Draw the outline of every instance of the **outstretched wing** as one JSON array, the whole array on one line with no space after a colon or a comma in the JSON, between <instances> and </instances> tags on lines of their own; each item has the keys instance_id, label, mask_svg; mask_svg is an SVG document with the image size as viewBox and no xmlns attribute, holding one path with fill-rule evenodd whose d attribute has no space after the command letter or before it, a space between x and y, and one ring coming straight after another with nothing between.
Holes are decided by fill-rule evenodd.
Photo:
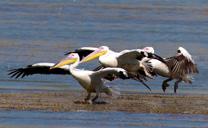
<instances>
[{"instance_id":1,"label":"outstretched wing","mask_svg":"<svg viewBox=\"0 0 208 128\"><path fill-rule=\"evenodd\" d=\"M65 53L65 55L67 55L71 53L77 53L79 55L80 59L81 60L88 55L98 49L99 48L93 47L82 47L78 49L76 49L76 50Z\"/></svg>"},{"instance_id":2,"label":"outstretched wing","mask_svg":"<svg viewBox=\"0 0 208 128\"><path fill-rule=\"evenodd\" d=\"M21 77L22 78L26 76L37 74L61 74L59 75L71 74L69 69L69 65L64 66L60 68L49 69L51 68L51 67L55 65L55 63L37 63L35 64L26 66L28 67L23 68L13 69L9 70L8 76L9 74L11 78L17 78Z\"/></svg>"},{"instance_id":3,"label":"outstretched wing","mask_svg":"<svg viewBox=\"0 0 208 128\"><path fill-rule=\"evenodd\" d=\"M177 56L170 57L165 59L166 63L168 66L171 72L171 75L174 77L183 77L185 75L189 74L198 73L197 65L195 63L191 56L188 52L188 51L181 47L179 47L178 52L176 55Z\"/></svg>"},{"instance_id":4,"label":"outstretched wing","mask_svg":"<svg viewBox=\"0 0 208 128\"><path fill-rule=\"evenodd\" d=\"M106 79L110 76L115 76L123 79L127 79L128 77L126 70L125 70L121 68L112 68L108 67L110 68L99 69L101 70L95 71L93 75L101 77Z\"/></svg>"}]
</instances>

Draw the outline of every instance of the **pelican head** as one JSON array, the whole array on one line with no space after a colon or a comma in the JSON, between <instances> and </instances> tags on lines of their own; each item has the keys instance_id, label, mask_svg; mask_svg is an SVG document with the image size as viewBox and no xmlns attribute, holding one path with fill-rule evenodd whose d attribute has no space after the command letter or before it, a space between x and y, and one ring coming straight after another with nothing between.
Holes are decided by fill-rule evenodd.
<instances>
[{"instance_id":1,"label":"pelican head","mask_svg":"<svg viewBox=\"0 0 208 128\"><path fill-rule=\"evenodd\" d=\"M95 59L101 56L106 54L109 50L110 49L106 46L102 46L100 47L96 50L84 58L81 62L87 62Z\"/></svg>"},{"instance_id":2,"label":"pelican head","mask_svg":"<svg viewBox=\"0 0 208 128\"><path fill-rule=\"evenodd\" d=\"M74 63L78 61L79 55L76 53L70 53L69 55L56 64L49 69L60 68L66 65Z\"/></svg>"},{"instance_id":3,"label":"pelican head","mask_svg":"<svg viewBox=\"0 0 208 128\"><path fill-rule=\"evenodd\" d=\"M183 54L183 56L185 56L188 60L193 62L194 64L194 60L193 60L191 55L190 54L185 48L181 47L179 47L177 51L177 54Z\"/></svg>"},{"instance_id":4,"label":"pelican head","mask_svg":"<svg viewBox=\"0 0 208 128\"><path fill-rule=\"evenodd\" d=\"M144 47L142 50L148 53L150 53L154 54L154 48L152 47Z\"/></svg>"}]
</instances>

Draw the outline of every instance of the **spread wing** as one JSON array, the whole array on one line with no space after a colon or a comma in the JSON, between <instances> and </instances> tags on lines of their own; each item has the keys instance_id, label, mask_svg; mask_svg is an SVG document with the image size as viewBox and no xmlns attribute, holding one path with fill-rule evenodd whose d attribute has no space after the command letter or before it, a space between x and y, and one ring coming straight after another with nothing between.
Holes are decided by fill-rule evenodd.
<instances>
[{"instance_id":1,"label":"spread wing","mask_svg":"<svg viewBox=\"0 0 208 128\"><path fill-rule=\"evenodd\" d=\"M176 56L170 57L165 59L166 63L168 66L171 72L171 75L174 77L183 77L184 75L198 73L197 65L195 63L190 54L186 51L181 50L181 52L176 54Z\"/></svg>"},{"instance_id":2,"label":"spread wing","mask_svg":"<svg viewBox=\"0 0 208 128\"><path fill-rule=\"evenodd\" d=\"M76 49L76 50L65 53L65 55L67 55L71 53L77 53L79 55L80 59L81 60L88 55L98 49L99 48L93 47L82 47L78 49Z\"/></svg>"},{"instance_id":3,"label":"spread wing","mask_svg":"<svg viewBox=\"0 0 208 128\"><path fill-rule=\"evenodd\" d=\"M15 78L15 79L20 77L22 78L26 76L37 74L58 74L62 75L71 74L69 69L69 65L64 66L60 68L50 69L51 67L55 65L55 63L37 63L35 64L26 66L28 67L23 68L13 69L9 70L8 76L9 74L11 78Z\"/></svg>"}]
</instances>

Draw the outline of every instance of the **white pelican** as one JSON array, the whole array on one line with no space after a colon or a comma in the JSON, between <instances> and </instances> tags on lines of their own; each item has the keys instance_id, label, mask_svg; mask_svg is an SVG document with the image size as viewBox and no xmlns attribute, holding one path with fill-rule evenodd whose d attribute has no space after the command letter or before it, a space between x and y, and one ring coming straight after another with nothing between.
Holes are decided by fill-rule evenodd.
<instances>
[{"instance_id":1,"label":"white pelican","mask_svg":"<svg viewBox=\"0 0 208 128\"><path fill-rule=\"evenodd\" d=\"M51 70L53 70L57 68L60 68L68 64L72 64L69 67L71 74L80 84L88 93L87 97L85 98L85 102L91 102L90 97L91 97L91 93L95 92L96 94L96 95L92 100L92 102L96 102L94 101L99 97L100 93L104 93L108 95L112 95L113 91L113 90L106 86L104 84L102 79L110 74L113 74L122 78L126 78L128 77L127 73L124 69L120 68L107 68L96 71L82 70L75 68L79 65L80 61L79 55L76 53L71 53L65 58L51 68Z\"/></svg>"},{"instance_id":2,"label":"white pelican","mask_svg":"<svg viewBox=\"0 0 208 128\"><path fill-rule=\"evenodd\" d=\"M51 74L65 75L69 75L71 74L69 70L69 65L66 65L62 67L50 70L51 67L55 65L55 63L41 62L39 63L37 63L21 68L9 70L9 74L7 75L11 75L11 77L17 78L21 77L22 78L26 76L37 74L47 74L45 75ZM68 52L64 54L67 55L71 53L78 53L80 60L84 57L85 57L94 51L98 49L99 48L93 47L82 47L72 52ZM109 77L106 79L111 80L114 78Z\"/></svg>"},{"instance_id":3,"label":"white pelican","mask_svg":"<svg viewBox=\"0 0 208 128\"><path fill-rule=\"evenodd\" d=\"M168 77L168 79L164 80L162 84L162 88L164 92L169 85L167 82L172 81L170 80L176 79L176 81L174 85L174 90L175 94L178 88L178 84L182 81L183 81L186 83L192 83L190 75L195 74L193 73L198 73L198 70L196 65L192 57L186 49L182 47L179 47L176 55L168 58L164 58L165 62L155 59L150 59L145 62L147 62L146 64L150 66L150 67L154 73L164 77Z\"/></svg>"},{"instance_id":4,"label":"white pelican","mask_svg":"<svg viewBox=\"0 0 208 128\"><path fill-rule=\"evenodd\" d=\"M148 72L148 71L143 63L142 58L147 57L156 58L162 61L164 60L158 56L154 54L154 49L151 47L147 47L143 49L124 50L124 51L119 52L115 52L111 50L106 46L101 46L96 50L84 58L83 58L82 62L87 62L97 58L99 58L99 62L100 62L102 67L117 67L125 69L128 73L129 77L135 80L138 80L150 90L149 86L144 83L144 80L148 80L146 79L153 76Z\"/></svg>"}]
</instances>

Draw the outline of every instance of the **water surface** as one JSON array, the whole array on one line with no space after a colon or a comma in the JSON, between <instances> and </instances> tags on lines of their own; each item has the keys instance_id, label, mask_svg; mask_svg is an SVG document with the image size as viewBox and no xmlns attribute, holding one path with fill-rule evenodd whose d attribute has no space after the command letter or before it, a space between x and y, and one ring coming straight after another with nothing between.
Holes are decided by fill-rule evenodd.
<instances>
[{"instance_id":1,"label":"water surface","mask_svg":"<svg viewBox=\"0 0 208 128\"><path fill-rule=\"evenodd\" d=\"M109 128L113 128L117 127L122 128L127 127L134 128L138 127L145 128L155 127L168 128L183 128L204 127L204 128L208 126L208 115L191 115L169 114L147 114L143 113L139 114L132 113L118 112L82 112L84 111L76 112L53 113L45 112L41 112L19 111L21 112L15 111L4 111L0 113L0 122L1 126L5 127L26 128L57 128L55 127L64 128L68 127L85 128L94 128L98 127L104 128L108 127Z\"/></svg>"}]
</instances>

